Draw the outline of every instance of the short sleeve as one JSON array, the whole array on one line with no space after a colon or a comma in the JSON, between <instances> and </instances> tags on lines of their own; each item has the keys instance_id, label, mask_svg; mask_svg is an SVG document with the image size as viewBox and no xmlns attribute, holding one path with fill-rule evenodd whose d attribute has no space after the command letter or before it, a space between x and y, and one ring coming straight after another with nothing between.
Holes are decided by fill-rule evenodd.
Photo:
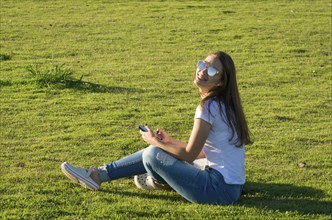
<instances>
[{"instance_id":1,"label":"short sleeve","mask_svg":"<svg viewBox=\"0 0 332 220\"><path fill-rule=\"evenodd\" d=\"M211 101L207 101L204 103L204 107L202 110L201 106L198 106L196 109L195 115L195 119L201 119L207 122L212 125L215 119L217 111L216 106L217 106L215 101L209 102Z\"/></svg>"}]
</instances>

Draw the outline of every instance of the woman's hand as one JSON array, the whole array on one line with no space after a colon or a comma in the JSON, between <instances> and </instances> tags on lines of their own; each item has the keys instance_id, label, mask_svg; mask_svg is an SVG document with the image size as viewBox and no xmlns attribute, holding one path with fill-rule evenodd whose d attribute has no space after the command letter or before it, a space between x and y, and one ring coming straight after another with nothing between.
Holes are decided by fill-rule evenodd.
<instances>
[{"instance_id":1,"label":"woman's hand","mask_svg":"<svg viewBox=\"0 0 332 220\"><path fill-rule=\"evenodd\" d=\"M157 129L156 134L157 138L161 141L165 143L171 142L170 141L171 139L165 131L161 129Z\"/></svg>"},{"instance_id":2,"label":"woman's hand","mask_svg":"<svg viewBox=\"0 0 332 220\"><path fill-rule=\"evenodd\" d=\"M142 137L144 141L151 145L155 145L156 143L156 138L157 138L155 133L146 125L145 128L148 130L145 132L141 130L140 131L141 137Z\"/></svg>"},{"instance_id":3,"label":"woman's hand","mask_svg":"<svg viewBox=\"0 0 332 220\"><path fill-rule=\"evenodd\" d=\"M147 128L148 132L140 131L140 133L144 141L151 145L159 146L158 145L158 144L163 143L168 143L170 140L170 138L164 130L159 129L158 128L156 132L154 132L147 126L144 127Z\"/></svg>"}]
</instances>

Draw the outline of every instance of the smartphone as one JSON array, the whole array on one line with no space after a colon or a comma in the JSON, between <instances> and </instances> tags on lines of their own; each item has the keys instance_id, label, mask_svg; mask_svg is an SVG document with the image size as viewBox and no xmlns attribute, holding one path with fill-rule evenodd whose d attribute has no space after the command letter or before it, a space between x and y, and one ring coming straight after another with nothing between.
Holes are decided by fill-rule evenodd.
<instances>
[{"instance_id":1,"label":"smartphone","mask_svg":"<svg viewBox=\"0 0 332 220\"><path fill-rule=\"evenodd\" d=\"M144 126L140 125L139 126L138 125L139 129L143 131L143 132L147 132L148 131Z\"/></svg>"}]
</instances>

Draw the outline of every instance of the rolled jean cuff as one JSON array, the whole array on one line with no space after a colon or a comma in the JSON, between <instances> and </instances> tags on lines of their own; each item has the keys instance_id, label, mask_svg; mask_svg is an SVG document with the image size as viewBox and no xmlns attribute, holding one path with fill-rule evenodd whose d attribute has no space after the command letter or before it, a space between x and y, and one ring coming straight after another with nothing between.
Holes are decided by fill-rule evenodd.
<instances>
[{"instance_id":1,"label":"rolled jean cuff","mask_svg":"<svg viewBox=\"0 0 332 220\"><path fill-rule=\"evenodd\" d=\"M98 167L99 175L100 173L100 178L102 182L110 182L111 180L108 174L107 167L105 164L104 166L102 166Z\"/></svg>"}]
</instances>

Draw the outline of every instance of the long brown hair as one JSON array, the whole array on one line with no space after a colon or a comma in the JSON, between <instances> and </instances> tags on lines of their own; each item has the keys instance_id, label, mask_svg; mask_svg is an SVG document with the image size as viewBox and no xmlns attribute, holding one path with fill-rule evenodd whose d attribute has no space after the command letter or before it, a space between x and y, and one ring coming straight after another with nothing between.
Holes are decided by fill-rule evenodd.
<instances>
[{"instance_id":1,"label":"long brown hair","mask_svg":"<svg viewBox=\"0 0 332 220\"><path fill-rule=\"evenodd\" d=\"M231 129L232 133L230 140L234 138L235 132L238 138L235 140L236 146L240 147L244 144L251 144L253 143L250 137L250 133L242 106L240 97L237 85L235 64L230 56L224 52L220 51L210 54L216 56L220 61L222 65L222 70L221 84L211 89L207 95L202 99L201 104L202 107L207 100L216 99L220 106L220 110L222 115L221 101L224 103L227 122Z\"/></svg>"}]
</instances>

